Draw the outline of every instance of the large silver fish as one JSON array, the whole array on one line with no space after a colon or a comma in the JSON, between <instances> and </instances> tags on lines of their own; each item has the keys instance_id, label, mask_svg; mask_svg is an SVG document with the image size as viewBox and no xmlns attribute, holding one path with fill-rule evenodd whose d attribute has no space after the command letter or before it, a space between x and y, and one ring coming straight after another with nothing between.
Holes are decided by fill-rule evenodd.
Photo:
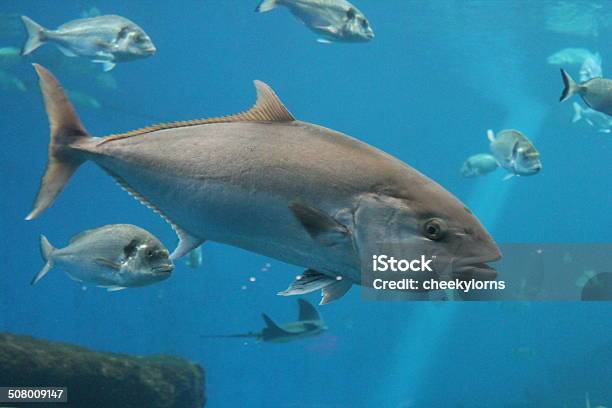
<instances>
[{"instance_id":1,"label":"large silver fish","mask_svg":"<svg viewBox=\"0 0 612 408\"><path fill-rule=\"evenodd\" d=\"M147 231L134 225L124 224L115 224L81 232L72 239L67 247L59 249L53 247L45 236L41 236L41 253L46 263L44 267L32 280L33 286L41 279L55 266L63 270L74 280L81 282L92 283L105 288L110 291L120 290L129 287L138 287L148 285L168 278L174 268L167 250L159 240Z\"/></svg>"},{"instance_id":2,"label":"large silver fish","mask_svg":"<svg viewBox=\"0 0 612 408\"><path fill-rule=\"evenodd\" d=\"M608 115L612 115L612 80L604 78L594 78L582 83L576 83L572 78L565 70L561 69L561 73L564 84L564 88L560 97L560 101L564 101L576 94L580 95L585 103L591 108Z\"/></svg>"},{"instance_id":3,"label":"large silver fish","mask_svg":"<svg viewBox=\"0 0 612 408\"><path fill-rule=\"evenodd\" d=\"M510 173L503 179L508 179L514 176L528 176L537 174L542 168L542 164L540 160L540 154L533 144L527 137L517 130L511 129L505 129L496 134L491 130L487 130L487 136L490 142L490 150L492 154L500 165Z\"/></svg>"},{"instance_id":4,"label":"large silver fish","mask_svg":"<svg viewBox=\"0 0 612 408\"><path fill-rule=\"evenodd\" d=\"M322 36L318 41L324 43L335 41L344 42L366 42L374 39L374 32L365 15L349 2L345 0L263 0L256 9L257 12L266 12L275 8L279 5L285 6L296 18L302 22L312 31Z\"/></svg>"},{"instance_id":5,"label":"large silver fish","mask_svg":"<svg viewBox=\"0 0 612 408\"><path fill-rule=\"evenodd\" d=\"M107 15L97 17L74 20L62 25L56 30L48 30L26 16L21 16L29 37L22 50L22 55L28 55L47 42L55 44L67 57L84 57L94 62L103 64L104 71L110 71L119 62L125 62L147 57L155 53L156 49L150 38L142 28L126 18L114 15Z\"/></svg>"},{"instance_id":6,"label":"large silver fish","mask_svg":"<svg viewBox=\"0 0 612 408\"><path fill-rule=\"evenodd\" d=\"M228 244L310 269L296 283L299 289L284 294L302 293L323 289L322 304L344 295L352 285L361 283L363 259L371 266L371 253L385 247L389 240L405 239L406 256L437 255L451 263L457 273L491 276L492 269L484 263L496 260L502 256L496 244L474 215L455 197L436 183L397 159L364 143L336 131L296 120L267 85L255 81L258 97L255 106L246 112L224 117L163 124L103 138L90 137L54 76L40 65L34 65L39 76L51 129L48 165L32 210L27 219L35 218L51 205L78 167L87 160L93 160L132 195L158 213L173 226L180 239L171 259L181 257L207 240Z\"/></svg>"}]
</instances>

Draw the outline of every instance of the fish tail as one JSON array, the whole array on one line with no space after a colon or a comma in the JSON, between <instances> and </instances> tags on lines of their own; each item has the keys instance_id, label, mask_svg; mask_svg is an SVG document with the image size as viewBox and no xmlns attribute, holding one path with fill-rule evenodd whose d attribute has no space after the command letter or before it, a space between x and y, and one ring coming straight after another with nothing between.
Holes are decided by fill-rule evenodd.
<instances>
[{"instance_id":1,"label":"fish tail","mask_svg":"<svg viewBox=\"0 0 612 408\"><path fill-rule=\"evenodd\" d=\"M578 122L578 121L582 119L582 109L580 105L578 103L574 102L573 105L574 111L574 115L572 119L572 123Z\"/></svg>"},{"instance_id":2,"label":"fish tail","mask_svg":"<svg viewBox=\"0 0 612 408\"><path fill-rule=\"evenodd\" d=\"M45 236L41 234L40 241L40 245L41 255L46 264L31 281L31 285L34 285L46 275L53 267L53 263L51 255L55 249Z\"/></svg>"},{"instance_id":3,"label":"fish tail","mask_svg":"<svg viewBox=\"0 0 612 408\"><path fill-rule=\"evenodd\" d=\"M571 77L564 69L561 69L561 74L564 84L564 88L561 95L559 100L564 101L570 97L574 94L580 92L580 87Z\"/></svg>"},{"instance_id":4,"label":"fish tail","mask_svg":"<svg viewBox=\"0 0 612 408\"><path fill-rule=\"evenodd\" d=\"M270 11L277 7L278 0L262 0L258 6L256 7L255 11L261 13Z\"/></svg>"},{"instance_id":5,"label":"fish tail","mask_svg":"<svg viewBox=\"0 0 612 408\"><path fill-rule=\"evenodd\" d=\"M28 17L22 15L21 18L23 22L28 34L28 38L25 44L22 49L21 54L24 56L29 54L44 44L44 36L45 28L38 24Z\"/></svg>"},{"instance_id":6,"label":"fish tail","mask_svg":"<svg viewBox=\"0 0 612 408\"><path fill-rule=\"evenodd\" d=\"M43 96L50 126L50 139L48 153L48 161L33 208L26 220L34 219L53 203L74 173L85 160L75 146L92 138L84 128L73 107L57 79L48 70L37 64L33 64L40 80L39 82Z\"/></svg>"}]
</instances>

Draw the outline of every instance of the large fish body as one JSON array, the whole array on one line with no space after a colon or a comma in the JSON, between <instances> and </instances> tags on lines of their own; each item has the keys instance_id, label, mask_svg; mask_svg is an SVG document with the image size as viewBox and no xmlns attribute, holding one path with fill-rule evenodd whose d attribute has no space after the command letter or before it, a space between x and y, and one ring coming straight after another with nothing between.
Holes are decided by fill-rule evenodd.
<instances>
[{"instance_id":1,"label":"large fish body","mask_svg":"<svg viewBox=\"0 0 612 408\"><path fill-rule=\"evenodd\" d=\"M299 20L314 32L322 36L318 41L322 42L330 42L334 41L345 42L366 42L374 39L374 32L369 22L363 13L346 0L263 0L255 11L262 12L270 11L279 5L284 6Z\"/></svg>"},{"instance_id":2,"label":"large fish body","mask_svg":"<svg viewBox=\"0 0 612 408\"><path fill-rule=\"evenodd\" d=\"M145 230L136 226L127 224L113 224L90 230L84 231L72 238L68 246L61 248L54 248L45 236L41 236L41 253L46 263L45 267L34 277L31 284L35 284L41 279L55 266L65 272L74 280L81 282L90 283L112 290L143 286L157 282L169 277L173 267L168 251L158 239Z\"/></svg>"},{"instance_id":3,"label":"large fish body","mask_svg":"<svg viewBox=\"0 0 612 408\"><path fill-rule=\"evenodd\" d=\"M406 256L428 254L448 255L458 270L489 274L492 270L483 263L500 258L499 249L481 224L462 203L435 182L391 156L341 133L294 119L269 87L257 81L258 101L250 111L226 117L162 125L104 138L92 138L85 131L54 77L42 67L36 65L52 127L50 163L29 219L35 218L53 202L70 176L84 160L92 160L114 177L122 186L142 202L153 208L175 227L181 241L171 257L176 259L208 240L226 243L309 269L307 291L323 289L325 302L341 296L361 278L361 256L371 265L371 252L378 250L381 241L402 237L408 241Z\"/></svg>"},{"instance_id":4,"label":"large fish body","mask_svg":"<svg viewBox=\"0 0 612 408\"><path fill-rule=\"evenodd\" d=\"M561 73L564 84L564 88L560 97L560 101L564 101L576 94L580 95L585 103L591 108L595 110L612 116L612 80L604 78L594 78L582 83L575 82L569 74L565 70L561 69Z\"/></svg>"},{"instance_id":5,"label":"large fish body","mask_svg":"<svg viewBox=\"0 0 612 408\"><path fill-rule=\"evenodd\" d=\"M537 174L542 168L539 153L531 141L519 131L512 129L508 129L498 132L496 136L492 130L488 130L487 135L490 142L490 149L491 153L496 159L500 166L507 170L509 174L508 178L513 175L522 176L528 176Z\"/></svg>"},{"instance_id":6,"label":"large fish body","mask_svg":"<svg viewBox=\"0 0 612 408\"><path fill-rule=\"evenodd\" d=\"M104 65L104 71L109 71L119 62L124 62L147 57L155 53L156 49L151 40L144 30L133 22L123 17L114 15L105 15L96 17L73 20L61 26L56 30L47 30L26 16L21 16L28 33L29 37L22 51L22 55L28 55L46 42L55 44L66 56L73 57L79 56Z\"/></svg>"}]
</instances>

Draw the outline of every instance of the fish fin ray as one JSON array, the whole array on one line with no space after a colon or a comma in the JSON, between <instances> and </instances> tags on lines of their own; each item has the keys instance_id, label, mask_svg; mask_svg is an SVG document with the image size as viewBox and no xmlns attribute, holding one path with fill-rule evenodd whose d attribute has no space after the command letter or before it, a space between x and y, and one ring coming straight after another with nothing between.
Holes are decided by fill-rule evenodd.
<instances>
[{"instance_id":1,"label":"fish fin ray","mask_svg":"<svg viewBox=\"0 0 612 408\"><path fill-rule=\"evenodd\" d=\"M183 256L203 243L204 239L199 238L191 234L180 227L158 208L142 195L128 184L124 179L108 169L103 167L103 168L117 183L121 188L143 205L147 207L157 214L172 227L179 239L179 243L176 248L170 256L173 261Z\"/></svg>"},{"instance_id":2,"label":"fish fin ray","mask_svg":"<svg viewBox=\"0 0 612 408\"><path fill-rule=\"evenodd\" d=\"M300 275L291 283L287 289L281 292L278 292L278 295L283 296L301 295L313 292L335 283L335 279L317 271L310 269L308 269ZM300 315L303 307L300 304Z\"/></svg>"},{"instance_id":3,"label":"fish fin ray","mask_svg":"<svg viewBox=\"0 0 612 408\"><path fill-rule=\"evenodd\" d=\"M296 120L287 109L272 89L262 81L256 80L254 83L257 93L257 99L255 105L250 109L246 111L232 115L194 120L163 123L154 125L120 134L111 135L103 139L98 143L101 145L113 141L154 132L161 130L217 123L246 122L291 122Z\"/></svg>"}]
</instances>

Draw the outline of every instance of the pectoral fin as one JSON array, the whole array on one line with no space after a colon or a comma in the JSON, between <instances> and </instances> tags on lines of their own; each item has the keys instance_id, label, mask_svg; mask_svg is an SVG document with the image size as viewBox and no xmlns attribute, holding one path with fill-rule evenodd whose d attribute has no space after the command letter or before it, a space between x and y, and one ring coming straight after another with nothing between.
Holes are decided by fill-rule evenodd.
<instances>
[{"instance_id":1,"label":"pectoral fin","mask_svg":"<svg viewBox=\"0 0 612 408\"><path fill-rule=\"evenodd\" d=\"M503 181L506 181L514 177L515 175L514 173L510 173L506 175L503 179Z\"/></svg>"},{"instance_id":2,"label":"pectoral fin","mask_svg":"<svg viewBox=\"0 0 612 408\"><path fill-rule=\"evenodd\" d=\"M314 240L325 246L331 246L346 242L350 237L350 232L348 228L337 221L334 218L318 209L298 202L291 204L290 208L295 216L313 239Z\"/></svg>"},{"instance_id":3,"label":"pectoral fin","mask_svg":"<svg viewBox=\"0 0 612 408\"><path fill-rule=\"evenodd\" d=\"M316 41L319 43L324 44L330 44L333 42L327 39L322 38L318 38Z\"/></svg>"},{"instance_id":4,"label":"pectoral fin","mask_svg":"<svg viewBox=\"0 0 612 408\"><path fill-rule=\"evenodd\" d=\"M113 261L103 258L97 258L93 261L97 264L111 269L117 270L121 270L121 265Z\"/></svg>"}]
</instances>

